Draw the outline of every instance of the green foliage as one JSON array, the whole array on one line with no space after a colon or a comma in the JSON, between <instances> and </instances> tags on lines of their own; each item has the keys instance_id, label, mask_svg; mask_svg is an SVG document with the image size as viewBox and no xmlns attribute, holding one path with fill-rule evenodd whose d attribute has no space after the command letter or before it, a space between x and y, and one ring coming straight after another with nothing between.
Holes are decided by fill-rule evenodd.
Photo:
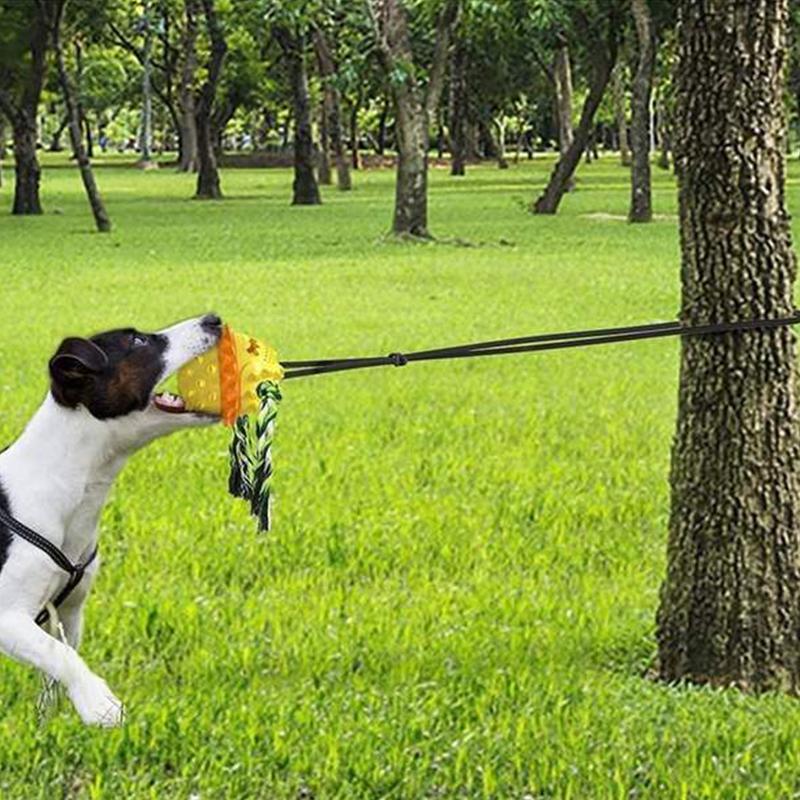
<instances>
[{"instance_id":1,"label":"green foliage","mask_svg":"<svg viewBox=\"0 0 800 800\"><path fill-rule=\"evenodd\" d=\"M652 633L666 539L668 458L675 413L678 343L665 340L547 354L423 365L286 382L276 440L275 529L267 538L255 536L247 510L226 495L228 430L197 431L158 442L136 456L121 476L102 519L104 567L88 609L85 656L129 705L129 722L120 732L87 731L67 708L40 729L33 706L40 682L30 670L0 659L0 794L4 800L190 798L498 798L784 798L800 792L797 700L662 686L641 677L655 651ZM20 220L0 215L4 270L0 441L16 437L45 392L46 361L62 336L129 323L154 328L213 307L242 329L270 339L285 358L369 354L532 332L670 319L679 305L677 226L673 215L644 228L627 226L628 176L613 157L581 169L578 188L555 218L530 217L514 203L546 180L553 161L540 159L505 171L479 166L457 181L431 169L431 222L442 236L462 236L483 247L394 245L380 240L394 200L392 171L361 171L351 195L328 190L320 208L292 208L285 202L289 171L228 171L223 179L230 198L222 205L190 203L193 176L101 165L97 172L117 227L108 237L91 234L76 171L45 157L44 200L61 213ZM667 173L656 171L656 205L665 215L675 213L675 187ZM788 183L790 207L800 204L795 166Z\"/></svg>"},{"instance_id":2,"label":"green foliage","mask_svg":"<svg viewBox=\"0 0 800 800\"><path fill-rule=\"evenodd\" d=\"M35 9L32 3L20 3L15 0L0 0L0 89L13 87L15 82L26 73L30 59L29 47L30 43L30 32L34 17Z\"/></svg>"},{"instance_id":3,"label":"green foliage","mask_svg":"<svg viewBox=\"0 0 800 800\"><path fill-rule=\"evenodd\" d=\"M135 103L138 97L140 70L138 63L130 54L122 52L114 48L96 47L90 49L84 58L80 84L80 96L82 105L85 110L100 114L115 108L119 108L125 103Z\"/></svg>"}]
</instances>

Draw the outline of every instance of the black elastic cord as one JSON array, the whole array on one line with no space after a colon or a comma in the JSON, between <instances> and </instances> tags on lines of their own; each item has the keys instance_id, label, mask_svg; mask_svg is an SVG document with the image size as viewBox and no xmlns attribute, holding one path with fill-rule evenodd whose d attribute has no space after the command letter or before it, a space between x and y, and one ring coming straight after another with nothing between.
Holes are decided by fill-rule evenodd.
<instances>
[{"instance_id":1,"label":"black elastic cord","mask_svg":"<svg viewBox=\"0 0 800 800\"><path fill-rule=\"evenodd\" d=\"M796 311L792 316L783 318L749 320L689 326L676 322L665 322L631 326L536 335L489 341L405 353L395 352L386 356L292 361L282 362L286 370L285 378L294 378L335 372L384 366L402 366L415 361L426 361L536 352L674 336L695 336L784 327L800 323L800 312Z\"/></svg>"}]
</instances>

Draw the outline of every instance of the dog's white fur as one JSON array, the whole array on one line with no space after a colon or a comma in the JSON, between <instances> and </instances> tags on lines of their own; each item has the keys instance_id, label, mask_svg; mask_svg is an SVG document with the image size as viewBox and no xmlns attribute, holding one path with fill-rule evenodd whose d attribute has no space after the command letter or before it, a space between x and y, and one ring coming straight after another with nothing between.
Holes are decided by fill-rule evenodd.
<instances>
[{"instance_id":1,"label":"dog's white fur","mask_svg":"<svg viewBox=\"0 0 800 800\"><path fill-rule=\"evenodd\" d=\"M87 558L97 543L99 517L111 484L131 454L154 439L180 429L208 424L214 419L193 413L173 414L158 410L151 402L145 409L107 420L95 419L83 405L72 409L60 405L49 394L18 440L0 455L0 482L8 498L10 514L60 548L74 564ZM18 537L12 537L6 562L0 571L0 649L10 657L34 666L62 684L84 723L112 726L122 723L123 707L102 678L92 672L77 653L82 631L83 605L99 565L99 557L88 568L85 577L59 610L68 645L53 637L36 625L34 618L66 582L67 576L45 553ZM202 327L200 317L160 331L168 340L162 380L216 343L217 339Z\"/></svg>"}]
</instances>

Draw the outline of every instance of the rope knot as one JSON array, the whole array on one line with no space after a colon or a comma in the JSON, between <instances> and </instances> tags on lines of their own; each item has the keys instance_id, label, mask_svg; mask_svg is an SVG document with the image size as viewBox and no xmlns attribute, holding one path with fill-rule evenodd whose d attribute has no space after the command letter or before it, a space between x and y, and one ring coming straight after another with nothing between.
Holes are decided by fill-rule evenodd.
<instances>
[{"instance_id":1,"label":"rope knot","mask_svg":"<svg viewBox=\"0 0 800 800\"><path fill-rule=\"evenodd\" d=\"M402 367L407 365L408 361L407 357L403 353L397 352L393 352L388 355L388 360L389 358L391 364L396 367Z\"/></svg>"}]
</instances>

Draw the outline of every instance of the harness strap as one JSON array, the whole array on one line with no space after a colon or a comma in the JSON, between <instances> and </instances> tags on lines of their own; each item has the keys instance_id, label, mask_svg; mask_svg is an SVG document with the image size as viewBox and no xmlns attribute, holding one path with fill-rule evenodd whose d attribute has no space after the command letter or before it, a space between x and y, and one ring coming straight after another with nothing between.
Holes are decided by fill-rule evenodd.
<instances>
[{"instance_id":1,"label":"harness strap","mask_svg":"<svg viewBox=\"0 0 800 800\"><path fill-rule=\"evenodd\" d=\"M68 581L52 602L53 606L57 608L62 604L82 580L86 570L95 559L99 550L96 546L87 559L81 563L74 563L57 547L50 541L22 523L8 513L5 508L0 507L0 522L19 537L25 540L49 556L56 565L70 576ZM43 626L50 618L49 609L45 608L36 616L36 623Z\"/></svg>"}]
</instances>

